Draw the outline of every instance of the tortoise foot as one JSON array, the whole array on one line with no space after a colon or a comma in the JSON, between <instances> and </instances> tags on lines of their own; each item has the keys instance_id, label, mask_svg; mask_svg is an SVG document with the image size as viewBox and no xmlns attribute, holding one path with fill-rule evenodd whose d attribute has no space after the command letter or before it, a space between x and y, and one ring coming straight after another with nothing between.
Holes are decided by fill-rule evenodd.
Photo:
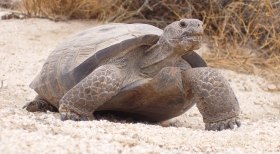
<instances>
[{"instance_id":1,"label":"tortoise foot","mask_svg":"<svg viewBox=\"0 0 280 154\"><path fill-rule=\"evenodd\" d=\"M45 112L49 111L54 112L58 112L58 109L52 105L48 102L44 100L40 99L37 97L32 101L30 102L25 104L23 107L23 109L25 109L30 112Z\"/></svg>"},{"instance_id":2,"label":"tortoise foot","mask_svg":"<svg viewBox=\"0 0 280 154\"><path fill-rule=\"evenodd\" d=\"M67 112L61 112L60 114L62 122L63 121L69 120L78 121L85 121L94 120L91 118L86 116L80 115L74 112L69 111Z\"/></svg>"},{"instance_id":3,"label":"tortoise foot","mask_svg":"<svg viewBox=\"0 0 280 154\"><path fill-rule=\"evenodd\" d=\"M205 128L206 130L219 131L227 129L234 129L236 124L237 127L240 127L241 125L241 123L239 117L234 117L232 118L221 121L210 123L205 123Z\"/></svg>"},{"instance_id":4,"label":"tortoise foot","mask_svg":"<svg viewBox=\"0 0 280 154\"><path fill-rule=\"evenodd\" d=\"M93 115L93 113L90 117L89 114L80 114L67 108L65 105L61 105L59 109L60 115L61 120L64 121L68 120L79 121L88 121L93 120L95 119Z\"/></svg>"}]
</instances>

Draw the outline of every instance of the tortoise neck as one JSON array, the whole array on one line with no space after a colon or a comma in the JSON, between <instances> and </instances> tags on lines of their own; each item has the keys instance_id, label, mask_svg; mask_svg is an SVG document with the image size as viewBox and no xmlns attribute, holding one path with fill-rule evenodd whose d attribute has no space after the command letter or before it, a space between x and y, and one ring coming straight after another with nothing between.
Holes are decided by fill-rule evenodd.
<instances>
[{"instance_id":1,"label":"tortoise neck","mask_svg":"<svg viewBox=\"0 0 280 154\"><path fill-rule=\"evenodd\" d=\"M154 49L153 49L149 52L154 55L157 55L161 57L165 57L164 59L174 55L174 48L167 43L165 42L158 42L155 46L154 44Z\"/></svg>"},{"instance_id":2,"label":"tortoise neck","mask_svg":"<svg viewBox=\"0 0 280 154\"><path fill-rule=\"evenodd\" d=\"M157 42L157 44L156 44L150 48L144 53L143 60L141 60L141 64L140 69L141 67L141 72L149 76L153 76L157 74L162 68L175 65L175 63L180 56L175 54L174 48L170 46L167 44L163 44L163 42Z\"/></svg>"},{"instance_id":3,"label":"tortoise neck","mask_svg":"<svg viewBox=\"0 0 280 154\"><path fill-rule=\"evenodd\" d=\"M149 57L151 56L149 55L157 55L153 57L165 57L162 59L163 58L159 58L163 60L167 58L173 58L181 57L187 53L188 53L187 51L181 48L172 46L170 43L163 38L160 38L158 42L153 46L146 51L146 56ZM155 58L156 62L158 60L156 60L157 58Z\"/></svg>"},{"instance_id":4,"label":"tortoise neck","mask_svg":"<svg viewBox=\"0 0 280 154\"><path fill-rule=\"evenodd\" d=\"M142 68L150 66L165 60L173 56L173 48L167 44L163 44L162 42L156 42L158 43L154 45L147 50L144 54L143 58L144 58L141 66Z\"/></svg>"}]
</instances>

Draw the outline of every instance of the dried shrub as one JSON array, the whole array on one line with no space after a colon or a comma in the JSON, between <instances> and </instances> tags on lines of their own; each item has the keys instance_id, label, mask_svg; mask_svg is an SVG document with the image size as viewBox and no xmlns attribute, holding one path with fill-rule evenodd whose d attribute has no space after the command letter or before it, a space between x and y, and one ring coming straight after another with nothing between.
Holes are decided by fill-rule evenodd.
<instances>
[{"instance_id":1,"label":"dried shrub","mask_svg":"<svg viewBox=\"0 0 280 154\"><path fill-rule=\"evenodd\" d=\"M280 15L280 0L186 0L23 0L24 7L28 14L33 15L42 15L51 18L58 16L62 16L67 18L97 18L103 21L116 22L126 22L130 23L139 22L153 24L161 28L174 21L183 18L197 18L204 21L205 33L208 38L206 39L212 52L204 56L210 65L216 67L224 67L244 72L249 72L264 75L275 81L280 79Z\"/></svg>"},{"instance_id":2,"label":"dried shrub","mask_svg":"<svg viewBox=\"0 0 280 154\"><path fill-rule=\"evenodd\" d=\"M24 12L31 17L45 17L54 20L60 20L77 19L82 19L97 18L98 15L106 5L107 4L103 2L100 0L22 0L22 11Z\"/></svg>"}]
</instances>

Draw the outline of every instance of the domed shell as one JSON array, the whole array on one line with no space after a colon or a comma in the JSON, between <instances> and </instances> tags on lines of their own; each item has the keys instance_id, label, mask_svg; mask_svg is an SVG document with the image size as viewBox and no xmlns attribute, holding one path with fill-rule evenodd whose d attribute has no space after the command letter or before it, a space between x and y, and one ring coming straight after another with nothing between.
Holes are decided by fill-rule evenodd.
<instances>
[{"instance_id":1,"label":"domed shell","mask_svg":"<svg viewBox=\"0 0 280 154\"><path fill-rule=\"evenodd\" d=\"M33 89L41 96L49 100L56 100L61 98L64 94L66 92L91 72L104 60L115 56L122 52L127 52L134 51L132 49L145 45L152 45L156 43L162 33L162 30L151 25L143 24L126 24L117 23L113 24L110 24L98 26L84 31L76 35L59 45L49 56L40 73L32 82L29 86Z\"/></svg>"}]
</instances>

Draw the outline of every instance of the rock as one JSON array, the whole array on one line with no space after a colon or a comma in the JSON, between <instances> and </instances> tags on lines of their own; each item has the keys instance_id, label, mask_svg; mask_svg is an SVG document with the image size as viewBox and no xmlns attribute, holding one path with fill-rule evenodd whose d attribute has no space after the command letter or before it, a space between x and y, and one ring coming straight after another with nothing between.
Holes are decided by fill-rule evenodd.
<instances>
[{"instance_id":1,"label":"rock","mask_svg":"<svg viewBox=\"0 0 280 154\"><path fill-rule=\"evenodd\" d=\"M274 84L271 83L267 85L268 90L273 91L277 90L277 86Z\"/></svg>"},{"instance_id":2,"label":"rock","mask_svg":"<svg viewBox=\"0 0 280 154\"><path fill-rule=\"evenodd\" d=\"M26 15L22 13L18 12L6 12L0 11L0 20L16 19L22 19L26 18Z\"/></svg>"},{"instance_id":3,"label":"rock","mask_svg":"<svg viewBox=\"0 0 280 154\"><path fill-rule=\"evenodd\" d=\"M15 9L19 7L21 0L0 0L0 7L11 9Z\"/></svg>"}]
</instances>

